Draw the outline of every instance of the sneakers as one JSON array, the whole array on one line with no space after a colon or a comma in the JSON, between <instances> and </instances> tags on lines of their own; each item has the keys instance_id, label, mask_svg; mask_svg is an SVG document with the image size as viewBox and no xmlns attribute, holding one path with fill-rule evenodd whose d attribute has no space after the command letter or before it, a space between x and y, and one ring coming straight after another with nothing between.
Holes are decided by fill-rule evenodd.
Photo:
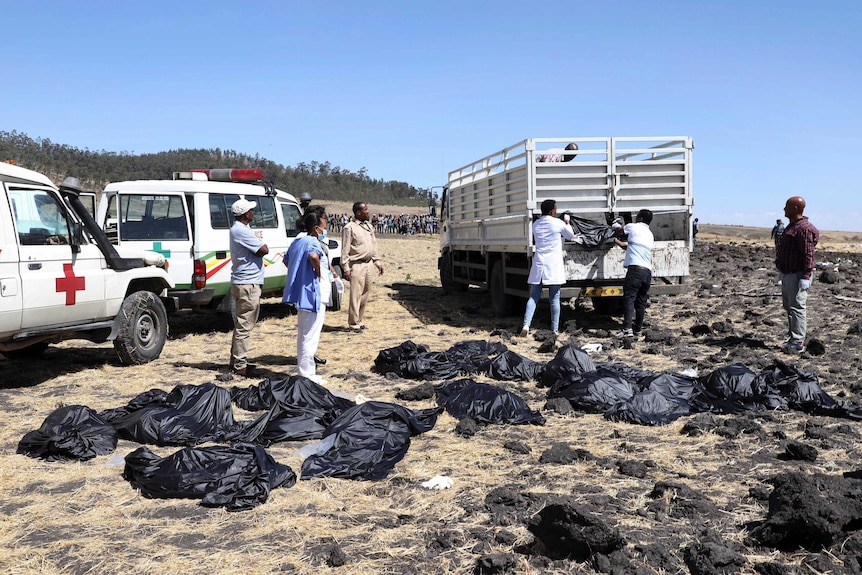
<instances>
[{"instance_id":1,"label":"sneakers","mask_svg":"<svg viewBox=\"0 0 862 575\"><path fill-rule=\"evenodd\" d=\"M637 332L633 332L633 338L637 341L642 341L644 338L643 333L639 331Z\"/></svg>"},{"instance_id":2,"label":"sneakers","mask_svg":"<svg viewBox=\"0 0 862 575\"><path fill-rule=\"evenodd\" d=\"M796 354L801 353L805 350L805 345L801 342L797 342L790 341L783 343L780 347L783 352L788 353Z\"/></svg>"},{"instance_id":3,"label":"sneakers","mask_svg":"<svg viewBox=\"0 0 862 575\"><path fill-rule=\"evenodd\" d=\"M625 328L627 329L622 329L615 333L614 336L616 338L634 338L635 334L631 328Z\"/></svg>"}]
</instances>

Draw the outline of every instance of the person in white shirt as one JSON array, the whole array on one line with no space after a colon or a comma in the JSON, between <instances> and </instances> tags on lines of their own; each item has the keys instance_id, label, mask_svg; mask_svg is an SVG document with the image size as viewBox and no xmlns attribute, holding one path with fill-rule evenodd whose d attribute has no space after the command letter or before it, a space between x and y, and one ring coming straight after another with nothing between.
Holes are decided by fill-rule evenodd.
<instances>
[{"instance_id":1,"label":"person in white shirt","mask_svg":"<svg viewBox=\"0 0 862 575\"><path fill-rule=\"evenodd\" d=\"M623 266L627 269L623 285L624 313L623 329L616 333L615 337L640 339L644 321L652 275L651 254L654 244L654 237L649 227L653 217L651 210L643 209L637 213L635 222L623 226L617 223L613 225L618 234L627 236L626 242L615 237L615 243L626 250Z\"/></svg>"},{"instance_id":2,"label":"person in white shirt","mask_svg":"<svg viewBox=\"0 0 862 575\"><path fill-rule=\"evenodd\" d=\"M563 238L583 244L583 236L576 236L569 222L568 214L561 220L556 217L556 200L549 199L543 201L541 205L542 216L531 225L536 246L527 282L530 287L530 295L527 302L523 325L520 336L526 338L544 285L548 288L551 308L551 328L555 334L559 331L560 307L560 288L566 281L563 259Z\"/></svg>"},{"instance_id":3,"label":"person in white shirt","mask_svg":"<svg viewBox=\"0 0 862 575\"><path fill-rule=\"evenodd\" d=\"M560 148L551 148L541 153L536 153L536 162L568 162L574 159L578 155L576 154L568 153L575 150L579 150L577 144L573 143L569 143L564 149Z\"/></svg>"}]
</instances>

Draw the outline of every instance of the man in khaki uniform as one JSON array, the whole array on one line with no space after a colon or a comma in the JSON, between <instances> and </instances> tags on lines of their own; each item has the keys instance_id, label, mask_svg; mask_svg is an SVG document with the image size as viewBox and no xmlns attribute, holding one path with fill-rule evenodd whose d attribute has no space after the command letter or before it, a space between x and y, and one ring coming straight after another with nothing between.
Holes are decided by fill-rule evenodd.
<instances>
[{"instance_id":1,"label":"man in khaki uniform","mask_svg":"<svg viewBox=\"0 0 862 575\"><path fill-rule=\"evenodd\" d=\"M350 289L350 299L348 311L348 328L358 331L366 328L363 322L365 308L373 281L373 269L375 265L380 276L385 272L378 253L375 232L369 221L369 208L364 202L356 202L353 206L354 219L345 226L342 231L342 265L344 278L349 281Z\"/></svg>"}]
</instances>

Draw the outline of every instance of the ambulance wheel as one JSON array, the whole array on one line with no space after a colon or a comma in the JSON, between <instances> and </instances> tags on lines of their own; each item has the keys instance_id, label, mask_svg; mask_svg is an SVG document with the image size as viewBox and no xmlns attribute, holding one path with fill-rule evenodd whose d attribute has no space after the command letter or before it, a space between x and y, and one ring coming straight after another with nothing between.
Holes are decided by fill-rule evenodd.
<instances>
[{"instance_id":1,"label":"ambulance wheel","mask_svg":"<svg viewBox=\"0 0 862 575\"><path fill-rule=\"evenodd\" d=\"M119 323L116 338L113 343L122 364L141 364L149 362L159 357L167 338L168 330L167 315L163 303L154 293L147 291L138 291L128 296L124 301L117 319Z\"/></svg>"},{"instance_id":2,"label":"ambulance wheel","mask_svg":"<svg viewBox=\"0 0 862 575\"><path fill-rule=\"evenodd\" d=\"M39 358L45 351L48 348L49 344L43 341L23 348L7 351L0 351L0 355L11 360L30 360Z\"/></svg>"}]
</instances>

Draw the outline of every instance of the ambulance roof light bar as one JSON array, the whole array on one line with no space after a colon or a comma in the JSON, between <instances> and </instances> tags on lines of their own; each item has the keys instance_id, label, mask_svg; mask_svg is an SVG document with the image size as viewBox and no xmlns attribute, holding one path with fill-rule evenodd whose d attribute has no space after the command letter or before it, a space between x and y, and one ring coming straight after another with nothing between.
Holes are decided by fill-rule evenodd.
<instances>
[{"instance_id":1,"label":"ambulance roof light bar","mask_svg":"<svg viewBox=\"0 0 862 575\"><path fill-rule=\"evenodd\" d=\"M185 172L174 172L174 179L204 180L226 182L261 182L264 178L264 173L262 169L247 168L245 169L191 169Z\"/></svg>"}]
</instances>

